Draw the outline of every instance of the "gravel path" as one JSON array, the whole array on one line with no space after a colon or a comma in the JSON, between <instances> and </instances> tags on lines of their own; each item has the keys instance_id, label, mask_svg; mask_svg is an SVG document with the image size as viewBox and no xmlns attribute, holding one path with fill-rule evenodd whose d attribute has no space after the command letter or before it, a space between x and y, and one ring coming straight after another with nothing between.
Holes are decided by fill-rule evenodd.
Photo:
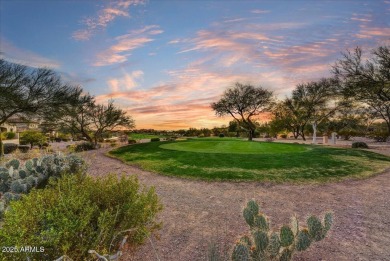
<instances>
[{"instance_id":1,"label":"gravel path","mask_svg":"<svg viewBox=\"0 0 390 261\"><path fill-rule=\"evenodd\" d=\"M289 222L290 217L295 213L303 223L310 214L319 215L330 209L334 212L334 225L327 238L322 241L311 246L309 250L297 254L293 260L390 260L390 170L366 180L346 181L321 185L299 185L246 182L207 182L168 177L147 172L123 163L118 160L110 158L104 155L108 149L86 152L84 156L90 165L89 170L89 175L100 176L110 173L124 173L137 175L142 183L148 186L154 186L165 208L158 217L163 221L163 227L160 231L160 239L152 238L153 245L148 241L134 254L126 253L123 259L128 260L194 261L199 260L207 260L207 252L210 242L216 242L222 247L230 248L238 238L249 230L242 216L242 210L248 200L253 198L259 202L261 211L271 218L271 227L275 228Z\"/></svg>"}]
</instances>

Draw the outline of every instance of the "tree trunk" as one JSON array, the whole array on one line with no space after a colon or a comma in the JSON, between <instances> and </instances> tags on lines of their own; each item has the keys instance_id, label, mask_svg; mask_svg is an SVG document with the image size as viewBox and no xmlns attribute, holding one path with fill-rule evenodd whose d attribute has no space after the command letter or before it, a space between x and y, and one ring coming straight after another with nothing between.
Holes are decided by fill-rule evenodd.
<instances>
[{"instance_id":1,"label":"tree trunk","mask_svg":"<svg viewBox=\"0 0 390 261\"><path fill-rule=\"evenodd\" d=\"M302 137L302 138L305 142L306 140L304 132L304 127L303 125L300 133Z\"/></svg>"},{"instance_id":2,"label":"tree trunk","mask_svg":"<svg viewBox=\"0 0 390 261\"><path fill-rule=\"evenodd\" d=\"M317 132L316 134L317 130L317 122L313 122L312 124L313 132L313 137L312 142L313 144L317 144L317 134L316 136Z\"/></svg>"},{"instance_id":3,"label":"tree trunk","mask_svg":"<svg viewBox=\"0 0 390 261\"><path fill-rule=\"evenodd\" d=\"M299 136L299 126L297 129L293 129L293 133L294 139L297 139Z\"/></svg>"},{"instance_id":4,"label":"tree trunk","mask_svg":"<svg viewBox=\"0 0 390 261\"><path fill-rule=\"evenodd\" d=\"M248 141L252 141L253 139L254 130L249 130L249 131L248 135L249 133Z\"/></svg>"},{"instance_id":5,"label":"tree trunk","mask_svg":"<svg viewBox=\"0 0 390 261\"><path fill-rule=\"evenodd\" d=\"M2 137L2 130L0 126L0 157L1 159L4 155L4 149Z\"/></svg>"}]
</instances>

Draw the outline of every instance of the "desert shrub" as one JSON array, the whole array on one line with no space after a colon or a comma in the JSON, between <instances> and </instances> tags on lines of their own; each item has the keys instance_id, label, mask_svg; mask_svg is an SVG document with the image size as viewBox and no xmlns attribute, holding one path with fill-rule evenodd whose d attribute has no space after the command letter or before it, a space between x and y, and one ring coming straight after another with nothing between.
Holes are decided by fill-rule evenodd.
<instances>
[{"instance_id":1,"label":"desert shrub","mask_svg":"<svg viewBox=\"0 0 390 261\"><path fill-rule=\"evenodd\" d=\"M49 147L50 144L47 142L45 142L41 144L40 147Z\"/></svg>"},{"instance_id":2,"label":"desert shrub","mask_svg":"<svg viewBox=\"0 0 390 261\"><path fill-rule=\"evenodd\" d=\"M377 142L386 142L389 136L389 133L386 131L375 131L371 133L367 136L373 139Z\"/></svg>"},{"instance_id":3,"label":"desert shrub","mask_svg":"<svg viewBox=\"0 0 390 261\"><path fill-rule=\"evenodd\" d=\"M136 140L132 139L128 139L128 144L135 144L138 142Z\"/></svg>"},{"instance_id":4,"label":"desert shrub","mask_svg":"<svg viewBox=\"0 0 390 261\"><path fill-rule=\"evenodd\" d=\"M364 142L353 142L352 144L352 148L368 148L368 145Z\"/></svg>"},{"instance_id":5,"label":"desert shrub","mask_svg":"<svg viewBox=\"0 0 390 261\"><path fill-rule=\"evenodd\" d=\"M47 137L42 133L37 131L31 130L29 130L22 133L21 134L20 140L22 145L30 144L31 148L35 145L42 146L43 143L47 142Z\"/></svg>"},{"instance_id":6,"label":"desert shrub","mask_svg":"<svg viewBox=\"0 0 390 261\"><path fill-rule=\"evenodd\" d=\"M76 144L70 144L66 146L66 148L70 153L77 152L75 151L76 147Z\"/></svg>"},{"instance_id":7,"label":"desert shrub","mask_svg":"<svg viewBox=\"0 0 390 261\"><path fill-rule=\"evenodd\" d=\"M18 147L19 151L23 153L27 153L30 149L30 146L28 145L19 145Z\"/></svg>"},{"instance_id":8,"label":"desert shrub","mask_svg":"<svg viewBox=\"0 0 390 261\"><path fill-rule=\"evenodd\" d=\"M160 138L151 138L151 142L155 142L160 141Z\"/></svg>"},{"instance_id":9,"label":"desert shrub","mask_svg":"<svg viewBox=\"0 0 390 261\"><path fill-rule=\"evenodd\" d=\"M226 136L222 133L220 133L219 136L221 138L225 137Z\"/></svg>"},{"instance_id":10,"label":"desert shrub","mask_svg":"<svg viewBox=\"0 0 390 261\"><path fill-rule=\"evenodd\" d=\"M325 238L332 225L332 213L325 213L323 224L316 216L310 216L307 220L307 228L305 227L300 229L298 221L295 216L291 218L291 225L285 225L281 227L279 231L270 231L269 222L267 217L259 212L259 205L252 200L247 203L247 207L242 212L246 222L250 227L251 235L245 235L239 239L234 247L232 254L232 261L254 260L283 260L287 261L292 259L295 251L304 251L312 244Z\"/></svg>"},{"instance_id":11,"label":"desert shrub","mask_svg":"<svg viewBox=\"0 0 390 261\"><path fill-rule=\"evenodd\" d=\"M8 139L14 139L16 135L16 133L14 132L6 132L5 134L5 138Z\"/></svg>"},{"instance_id":12,"label":"desert shrub","mask_svg":"<svg viewBox=\"0 0 390 261\"><path fill-rule=\"evenodd\" d=\"M58 137L56 137L60 140L58 141L63 141L67 142L65 141L70 141L71 137L71 136L70 134L58 133Z\"/></svg>"},{"instance_id":13,"label":"desert shrub","mask_svg":"<svg viewBox=\"0 0 390 261\"><path fill-rule=\"evenodd\" d=\"M17 150L18 148L18 144L10 143L3 143L4 151L5 154L8 154L13 152Z\"/></svg>"},{"instance_id":14,"label":"desert shrub","mask_svg":"<svg viewBox=\"0 0 390 261\"><path fill-rule=\"evenodd\" d=\"M12 202L10 210L5 213L2 228L0 232L0 245L7 246L44 246L44 252L39 253L0 253L0 259L5 258L9 260L26 260L27 256L34 260L53 260L64 254L75 260L86 260L91 257L87 250L95 250L100 254L106 254L116 250L124 235L129 236L127 241L134 246L143 242L149 234L159 228L160 224L155 221L156 215L162 208L153 187L148 189L141 187L135 176L118 178L112 174L100 179L94 179L90 177L81 178L75 175L66 176L51 183L48 188L41 190L34 190L20 200Z\"/></svg>"},{"instance_id":15,"label":"desert shrub","mask_svg":"<svg viewBox=\"0 0 390 261\"><path fill-rule=\"evenodd\" d=\"M84 143L77 144L75 148L75 151L78 152L86 151L95 149L95 145L93 143L89 142L82 142Z\"/></svg>"}]
</instances>

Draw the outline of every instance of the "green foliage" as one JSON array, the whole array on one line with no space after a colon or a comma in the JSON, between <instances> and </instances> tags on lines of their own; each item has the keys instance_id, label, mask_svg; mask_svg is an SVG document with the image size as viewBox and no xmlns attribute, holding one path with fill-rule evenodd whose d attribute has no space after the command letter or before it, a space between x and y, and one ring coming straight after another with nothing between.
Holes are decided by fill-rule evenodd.
<instances>
[{"instance_id":1,"label":"green foliage","mask_svg":"<svg viewBox=\"0 0 390 261\"><path fill-rule=\"evenodd\" d=\"M368 148L368 145L364 142L353 142L352 144L352 148Z\"/></svg>"},{"instance_id":2,"label":"green foliage","mask_svg":"<svg viewBox=\"0 0 390 261\"><path fill-rule=\"evenodd\" d=\"M5 139L14 139L16 135L16 133L14 132L6 132L4 136Z\"/></svg>"},{"instance_id":3,"label":"green foliage","mask_svg":"<svg viewBox=\"0 0 390 261\"><path fill-rule=\"evenodd\" d=\"M128 144L135 144L138 142L136 140L132 139L128 139Z\"/></svg>"},{"instance_id":4,"label":"green foliage","mask_svg":"<svg viewBox=\"0 0 390 261\"><path fill-rule=\"evenodd\" d=\"M4 153L5 154L9 154L17 150L18 149L18 145L13 143L3 143Z\"/></svg>"},{"instance_id":5,"label":"green foliage","mask_svg":"<svg viewBox=\"0 0 390 261\"><path fill-rule=\"evenodd\" d=\"M225 137L226 136L222 133L220 133L219 136L221 138Z\"/></svg>"},{"instance_id":6,"label":"green foliage","mask_svg":"<svg viewBox=\"0 0 390 261\"><path fill-rule=\"evenodd\" d=\"M243 212L244 218L250 227L251 237L244 235L236 244L233 249L232 256L232 260L237 261L249 260L252 261L260 261L279 260L288 261L292 259L295 250L302 251L308 249L312 242L321 240L324 238L331 227L332 221L332 213L326 213L324 219L324 226L317 217L312 216L306 221L309 229L303 228L300 231L297 218L293 216L291 223L291 227L287 225L282 226L279 232L273 231L269 231L269 226L266 217L258 212L259 208L257 203L253 200L250 200ZM262 220L261 222L257 222L260 226L255 224L255 220Z\"/></svg>"},{"instance_id":7,"label":"green foliage","mask_svg":"<svg viewBox=\"0 0 390 261\"><path fill-rule=\"evenodd\" d=\"M160 141L160 138L151 138L151 140L150 138L151 142L155 142Z\"/></svg>"},{"instance_id":8,"label":"green foliage","mask_svg":"<svg viewBox=\"0 0 390 261\"><path fill-rule=\"evenodd\" d=\"M77 144L75 148L75 152L79 152L91 150L95 149L95 145L93 143L89 142L82 142L84 143Z\"/></svg>"},{"instance_id":9,"label":"green foliage","mask_svg":"<svg viewBox=\"0 0 390 261\"><path fill-rule=\"evenodd\" d=\"M30 149L30 146L28 145L19 145L18 147L19 151L23 153L27 153Z\"/></svg>"},{"instance_id":10,"label":"green foliage","mask_svg":"<svg viewBox=\"0 0 390 261\"><path fill-rule=\"evenodd\" d=\"M24 165L21 165L17 159L13 159L6 163L4 167L0 167L0 192L9 196L1 198L0 202L3 202L4 210L7 209L9 200L16 198L19 198L18 194L25 194L30 192L32 188L42 188L46 186L50 178L60 178L63 174L68 173L74 174L75 173L81 174L85 172L85 165L82 159L74 155L63 156L55 155L49 155L41 158L40 159L36 158L26 161Z\"/></svg>"},{"instance_id":11,"label":"green foliage","mask_svg":"<svg viewBox=\"0 0 390 261\"><path fill-rule=\"evenodd\" d=\"M62 178L50 183L50 186L42 190L34 190L19 201L13 201L10 208L5 214L2 227L0 231L0 245L10 246L19 245L44 246L45 253L30 253L24 254L0 253L0 259L5 258L9 260L26 260L26 255L35 260L53 260L61 254L66 255L75 260L85 260L91 257L87 250L95 249L98 253L106 254L112 252L117 248L124 235L130 236L127 241L132 245L141 244L149 234L159 228L160 224L155 221L155 217L162 207L153 188L147 189L141 186L135 176L118 178L113 174L100 179L94 179L90 177L81 177L77 175L67 175Z\"/></svg>"},{"instance_id":12,"label":"green foliage","mask_svg":"<svg viewBox=\"0 0 390 261\"><path fill-rule=\"evenodd\" d=\"M45 143L47 142L47 137L42 133L37 131L31 130L29 130L22 133L21 132L20 139L21 143L25 145L26 144L30 144L31 148L32 147L36 145L41 146Z\"/></svg>"}]
</instances>

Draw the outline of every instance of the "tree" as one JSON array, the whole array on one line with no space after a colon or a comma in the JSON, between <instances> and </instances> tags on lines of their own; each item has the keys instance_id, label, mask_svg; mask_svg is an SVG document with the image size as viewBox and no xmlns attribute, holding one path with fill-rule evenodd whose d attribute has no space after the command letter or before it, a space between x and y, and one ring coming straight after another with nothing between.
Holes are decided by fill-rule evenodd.
<instances>
[{"instance_id":1,"label":"tree","mask_svg":"<svg viewBox=\"0 0 390 261\"><path fill-rule=\"evenodd\" d=\"M119 108L114 106L113 102L114 101L110 100L107 105L100 105L102 104L94 105L89 114L91 118L92 122L92 127L91 131L93 132L93 135L95 146L100 138L101 140L105 131L111 131L118 127L132 128L136 127L134 121L130 116L126 115L126 112Z\"/></svg>"},{"instance_id":2,"label":"tree","mask_svg":"<svg viewBox=\"0 0 390 261\"><path fill-rule=\"evenodd\" d=\"M107 105L103 105L97 104L93 96L88 94L79 96L78 100L62 108L60 115L62 117L55 117L51 114L46 115L45 123L49 125L56 125L61 129L74 135L79 133L89 141L97 146L98 141L103 138L103 134L108 131L111 131L116 128L119 127L133 128L135 126L134 121L131 117L126 115L126 112L119 108L115 107L113 101L109 101Z\"/></svg>"},{"instance_id":3,"label":"tree","mask_svg":"<svg viewBox=\"0 0 390 261\"><path fill-rule=\"evenodd\" d=\"M296 89L292 92L292 100L300 104L301 108L305 111L301 118L304 122L311 123L313 130L313 143L316 144L316 140L317 128L318 124L328 118L341 108L347 105L348 101L342 98L340 95L336 79L330 78L323 78L318 81L313 81L297 85Z\"/></svg>"},{"instance_id":4,"label":"tree","mask_svg":"<svg viewBox=\"0 0 390 261\"><path fill-rule=\"evenodd\" d=\"M305 108L302 100L296 98L294 99L290 98L286 98L285 100L280 102L273 106L272 110L273 118L270 125L274 130L286 130L292 132L295 139L301 136L303 140L306 140L304 130L307 124L310 119L308 116L308 112Z\"/></svg>"},{"instance_id":5,"label":"tree","mask_svg":"<svg viewBox=\"0 0 390 261\"><path fill-rule=\"evenodd\" d=\"M255 87L249 84L236 83L234 87L225 91L221 99L217 102L211 104L211 106L218 116L231 115L237 122L241 122L240 126L247 129L248 133L248 140L252 140L256 129L255 117L269 109L272 102L273 93L261 87Z\"/></svg>"},{"instance_id":6,"label":"tree","mask_svg":"<svg viewBox=\"0 0 390 261\"><path fill-rule=\"evenodd\" d=\"M366 135L370 126L374 123L375 116L370 108L362 107L357 104L351 104L346 106L337 111L334 116L329 119L326 123L325 129L328 133L333 132L337 132L337 134L342 136L345 140L349 140L349 137Z\"/></svg>"},{"instance_id":7,"label":"tree","mask_svg":"<svg viewBox=\"0 0 390 261\"><path fill-rule=\"evenodd\" d=\"M333 72L339 83L344 94L353 98L358 101L366 103L369 106L386 122L388 133L390 136L390 46L382 46L372 50L372 58L363 60L361 48L357 47L353 52L348 51L343 53L343 57L337 61L333 67Z\"/></svg>"},{"instance_id":8,"label":"tree","mask_svg":"<svg viewBox=\"0 0 390 261\"><path fill-rule=\"evenodd\" d=\"M58 75L54 71L47 69L36 69L21 65L8 62L0 58L0 125L7 121L10 117L15 116L23 117L40 116L44 115L49 111L56 111L76 98L80 95L81 89L63 83ZM1 148L0 155L3 155ZM1 128L0 133L1 136Z\"/></svg>"}]
</instances>

